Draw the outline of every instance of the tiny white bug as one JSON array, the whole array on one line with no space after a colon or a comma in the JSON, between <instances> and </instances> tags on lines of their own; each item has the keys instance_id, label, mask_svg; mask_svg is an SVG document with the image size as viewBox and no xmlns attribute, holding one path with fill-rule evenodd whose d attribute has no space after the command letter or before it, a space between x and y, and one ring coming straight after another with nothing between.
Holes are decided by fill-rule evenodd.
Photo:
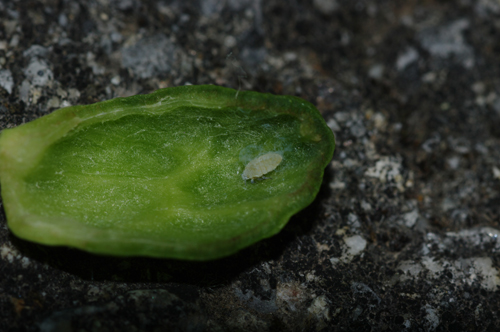
<instances>
[{"instance_id":1,"label":"tiny white bug","mask_svg":"<svg viewBox=\"0 0 500 332\"><path fill-rule=\"evenodd\" d=\"M281 163L282 159L281 155L277 153L269 152L254 159L249 162L246 166L242 174L242 177L245 181L249 179L253 182L253 180L262 176L272 171L277 168L277 166Z\"/></svg>"}]
</instances>

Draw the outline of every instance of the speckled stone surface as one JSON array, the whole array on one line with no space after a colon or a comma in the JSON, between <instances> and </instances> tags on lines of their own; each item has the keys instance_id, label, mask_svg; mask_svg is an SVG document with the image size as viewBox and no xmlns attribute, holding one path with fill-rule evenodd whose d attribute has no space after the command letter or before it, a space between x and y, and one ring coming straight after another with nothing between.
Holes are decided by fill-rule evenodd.
<instances>
[{"instance_id":1,"label":"speckled stone surface","mask_svg":"<svg viewBox=\"0 0 500 332\"><path fill-rule=\"evenodd\" d=\"M500 241L500 2L496 0L419 1L257 0L140 1L136 0L0 0L0 128L11 128L65 106L90 103L185 84L215 84L235 88L301 96L316 105L337 137L337 148L316 202L294 217L281 233L225 259L201 263L143 258L117 258L92 255L72 249L42 246L17 239L9 232L3 211L0 215L0 331L490 331L500 331Z\"/></svg>"}]
</instances>

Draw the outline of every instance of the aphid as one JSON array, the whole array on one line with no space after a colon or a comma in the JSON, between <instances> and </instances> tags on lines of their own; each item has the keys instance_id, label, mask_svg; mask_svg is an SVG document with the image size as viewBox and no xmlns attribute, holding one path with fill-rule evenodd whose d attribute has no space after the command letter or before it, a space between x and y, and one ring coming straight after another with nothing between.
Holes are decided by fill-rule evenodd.
<instances>
[{"instance_id":1,"label":"aphid","mask_svg":"<svg viewBox=\"0 0 500 332\"><path fill-rule=\"evenodd\" d=\"M282 159L281 155L277 153L269 152L254 159L249 162L246 166L243 172L242 177L245 181L249 179L253 182L253 180L262 176L272 171L277 168L277 166L281 163Z\"/></svg>"}]
</instances>

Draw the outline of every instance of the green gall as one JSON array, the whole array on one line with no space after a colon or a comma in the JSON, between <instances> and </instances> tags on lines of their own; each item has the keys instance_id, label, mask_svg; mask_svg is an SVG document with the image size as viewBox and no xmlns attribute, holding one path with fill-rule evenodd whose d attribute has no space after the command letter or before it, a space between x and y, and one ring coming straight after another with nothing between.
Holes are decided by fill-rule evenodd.
<instances>
[{"instance_id":1,"label":"green gall","mask_svg":"<svg viewBox=\"0 0 500 332\"><path fill-rule=\"evenodd\" d=\"M226 256L280 231L290 217L311 203L319 190L325 168L333 156L334 136L313 104L296 97L246 92L213 86L185 86L158 90L154 93L110 100L90 105L67 107L16 128L4 130L0 136L0 178L3 201L10 229L18 237L43 244L69 246L95 253L122 256L147 256L196 260L206 260ZM254 183L244 180L257 178ZM269 173L270 177L257 179Z\"/></svg>"}]
</instances>

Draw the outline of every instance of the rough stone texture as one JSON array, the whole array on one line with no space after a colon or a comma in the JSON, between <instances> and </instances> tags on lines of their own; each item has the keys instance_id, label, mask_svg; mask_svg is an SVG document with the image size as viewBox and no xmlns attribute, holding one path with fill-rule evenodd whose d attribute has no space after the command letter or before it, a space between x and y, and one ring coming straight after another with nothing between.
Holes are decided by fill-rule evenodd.
<instances>
[{"instance_id":1,"label":"rough stone texture","mask_svg":"<svg viewBox=\"0 0 500 332\"><path fill-rule=\"evenodd\" d=\"M322 190L312 205L294 217L281 233L225 259L202 263L142 258L127 259L96 256L70 249L41 246L17 239L9 232L3 212L0 216L0 331L401 331L500 331L500 241L500 42L500 4L499 0L415 1L281 0L165 1L112 0L0 0L0 128L11 128L51 112L54 108L149 92L164 87L187 84L216 84L236 88L299 96L315 103L336 135L338 147L331 165L327 169Z\"/></svg>"}]
</instances>

